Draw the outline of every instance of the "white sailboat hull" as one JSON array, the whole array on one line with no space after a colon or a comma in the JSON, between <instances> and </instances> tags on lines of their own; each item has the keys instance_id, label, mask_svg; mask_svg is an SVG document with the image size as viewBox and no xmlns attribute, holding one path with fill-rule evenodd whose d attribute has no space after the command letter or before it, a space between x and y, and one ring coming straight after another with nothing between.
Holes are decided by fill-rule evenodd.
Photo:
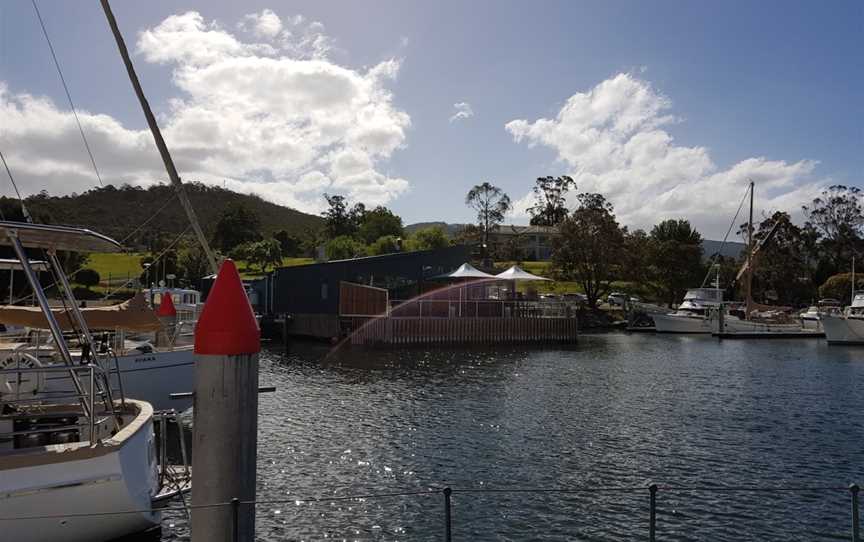
<instances>
[{"instance_id":1,"label":"white sailboat hull","mask_svg":"<svg viewBox=\"0 0 864 542\"><path fill-rule=\"evenodd\" d=\"M172 409L179 411L189 408L192 404L192 398L171 399L169 394L192 391L194 384L194 354L191 346L170 351L129 354L117 358L125 396L149 402L156 411ZM72 393L73 389L72 381L63 373L48 379L47 388L50 392ZM113 360L109 360L108 370L112 373L112 388L119 389Z\"/></svg>"},{"instance_id":2,"label":"white sailboat hull","mask_svg":"<svg viewBox=\"0 0 864 542\"><path fill-rule=\"evenodd\" d=\"M696 317L671 314L653 314L652 318L655 324L656 332L668 333L712 334L712 331L709 320L703 317Z\"/></svg>"},{"instance_id":3,"label":"white sailboat hull","mask_svg":"<svg viewBox=\"0 0 864 542\"><path fill-rule=\"evenodd\" d=\"M151 510L151 500L158 490L158 478L153 441L152 408L144 403L126 400L141 407L140 421L124 436L125 428L108 442L123 438L119 443L90 448L87 444L72 450L69 445L54 445L36 448L31 453L0 455L0 514L3 540L19 542L101 542L142 531L158 524L160 516ZM49 516L43 519L4 519L34 517ZM144 511L125 514L115 513L133 510ZM105 513L101 515L87 515L95 512Z\"/></svg>"},{"instance_id":4,"label":"white sailboat hull","mask_svg":"<svg viewBox=\"0 0 864 542\"><path fill-rule=\"evenodd\" d=\"M826 315L822 317L822 323L828 344L860 344L864 345L864 319L856 318L848 318L831 315Z\"/></svg>"}]
</instances>

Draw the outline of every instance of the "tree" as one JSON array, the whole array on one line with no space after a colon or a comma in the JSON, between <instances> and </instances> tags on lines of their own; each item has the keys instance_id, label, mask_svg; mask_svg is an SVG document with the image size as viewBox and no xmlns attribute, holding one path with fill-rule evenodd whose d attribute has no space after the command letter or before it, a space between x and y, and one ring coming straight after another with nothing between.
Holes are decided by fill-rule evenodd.
<instances>
[{"instance_id":1,"label":"tree","mask_svg":"<svg viewBox=\"0 0 864 542\"><path fill-rule=\"evenodd\" d=\"M406 246L408 250L430 250L443 248L449 245L449 240L445 231L441 226L434 226L433 227L418 229L406 242Z\"/></svg>"},{"instance_id":2,"label":"tree","mask_svg":"<svg viewBox=\"0 0 864 542\"><path fill-rule=\"evenodd\" d=\"M649 267L649 277L660 298L669 306L682 299L687 289L700 284L703 280L705 269L702 263L702 239L700 234L691 227L689 221L671 219L663 221L652 228L649 237L647 263Z\"/></svg>"},{"instance_id":3,"label":"tree","mask_svg":"<svg viewBox=\"0 0 864 542\"><path fill-rule=\"evenodd\" d=\"M534 188L535 205L527 210L531 216L530 224L534 226L545 226L549 227L558 225L569 213L566 203L566 194L571 189L575 189L576 185L574 180L568 176L553 177L549 176L537 178Z\"/></svg>"},{"instance_id":4,"label":"tree","mask_svg":"<svg viewBox=\"0 0 864 542\"><path fill-rule=\"evenodd\" d=\"M178 276L193 283L196 283L206 276L212 273L209 262L200 244L195 240L187 240L182 242L177 252L177 266Z\"/></svg>"},{"instance_id":5,"label":"tree","mask_svg":"<svg viewBox=\"0 0 864 542\"><path fill-rule=\"evenodd\" d=\"M259 217L243 203L237 202L229 205L222 213L216 225L214 236L214 243L224 253L228 253L236 247L244 243L257 241L262 238Z\"/></svg>"},{"instance_id":6,"label":"tree","mask_svg":"<svg viewBox=\"0 0 864 542\"><path fill-rule=\"evenodd\" d=\"M268 267L281 265L282 257L281 247L278 241L274 237L260 241L254 242L248 246L248 261L257 265L261 271L266 273Z\"/></svg>"},{"instance_id":7,"label":"tree","mask_svg":"<svg viewBox=\"0 0 864 542\"><path fill-rule=\"evenodd\" d=\"M802 206L807 220L805 227L814 229L822 239L820 247L823 256L829 260L834 273L845 270L850 266L852 256L864 249L862 235L864 228L864 193L856 186L832 185L823 191L820 197L815 198L810 206Z\"/></svg>"},{"instance_id":8,"label":"tree","mask_svg":"<svg viewBox=\"0 0 864 542\"><path fill-rule=\"evenodd\" d=\"M75 282L85 287L90 288L99 284L101 278L98 272L89 268L83 268L76 273L74 278Z\"/></svg>"},{"instance_id":9,"label":"tree","mask_svg":"<svg viewBox=\"0 0 864 542\"><path fill-rule=\"evenodd\" d=\"M819 295L823 298L831 298L839 300L842 304L847 305L851 303L852 281L852 273L840 273L830 277L819 288ZM864 292L864 277L856 273L856 292Z\"/></svg>"},{"instance_id":10,"label":"tree","mask_svg":"<svg viewBox=\"0 0 864 542\"><path fill-rule=\"evenodd\" d=\"M361 240L368 244L373 243L380 238L386 236L399 237L403 237L403 224L401 218L385 207L378 206L373 209L364 213L359 223L358 234Z\"/></svg>"},{"instance_id":11,"label":"tree","mask_svg":"<svg viewBox=\"0 0 864 542\"><path fill-rule=\"evenodd\" d=\"M352 237L348 236L339 236L327 242L325 249L326 255L329 260L336 260L349 259L368 255L367 247Z\"/></svg>"},{"instance_id":12,"label":"tree","mask_svg":"<svg viewBox=\"0 0 864 542\"><path fill-rule=\"evenodd\" d=\"M397 238L391 235L383 236L376 240L376 241L369 245L368 250L370 255L378 255L389 254L399 252L399 243Z\"/></svg>"},{"instance_id":13,"label":"tree","mask_svg":"<svg viewBox=\"0 0 864 542\"><path fill-rule=\"evenodd\" d=\"M590 307L596 308L598 300L610 291L612 282L620 276L624 239L624 231L619 225L613 213L613 206L600 194L583 193L578 195L579 207L569 216L560 223L560 236L555 240L552 261L552 270L559 279L575 281L581 285Z\"/></svg>"},{"instance_id":14,"label":"tree","mask_svg":"<svg viewBox=\"0 0 864 542\"><path fill-rule=\"evenodd\" d=\"M758 230L754 235L754 242L760 247L755 256L753 286L753 297L764 302L776 302L787 305L798 305L809 302L816 293L809 262L808 243L801 228L793 224L788 213L778 211L758 225Z\"/></svg>"},{"instance_id":15,"label":"tree","mask_svg":"<svg viewBox=\"0 0 864 542\"><path fill-rule=\"evenodd\" d=\"M296 257L300 253L302 240L298 237L290 234L285 230L279 230L272 236L279 242L282 255L288 257Z\"/></svg>"},{"instance_id":16,"label":"tree","mask_svg":"<svg viewBox=\"0 0 864 542\"><path fill-rule=\"evenodd\" d=\"M324 232L327 239L334 239L341 236L353 236L357 235L360 224L366 212L365 207L362 203L358 203L349 209L348 203L345 197L340 195L329 195L325 193L324 197L328 205L328 209L321 213L325 219Z\"/></svg>"},{"instance_id":17,"label":"tree","mask_svg":"<svg viewBox=\"0 0 864 542\"><path fill-rule=\"evenodd\" d=\"M487 181L473 187L466 195L465 203L477 212L477 220L482 232L482 255L484 259L488 258L488 237L490 228L495 228L503 221L506 214L511 208L511 200L503 190L493 185Z\"/></svg>"},{"instance_id":18,"label":"tree","mask_svg":"<svg viewBox=\"0 0 864 542\"><path fill-rule=\"evenodd\" d=\"M641 284L645 284L649 282L650 278L649 268L648 264L650 251L650 239L647 233L643 229L638 229L632 232L625 231L624 236L624 248L622 258L622 270L621 279L634 282Z\"/></svg>"}]
</instances>

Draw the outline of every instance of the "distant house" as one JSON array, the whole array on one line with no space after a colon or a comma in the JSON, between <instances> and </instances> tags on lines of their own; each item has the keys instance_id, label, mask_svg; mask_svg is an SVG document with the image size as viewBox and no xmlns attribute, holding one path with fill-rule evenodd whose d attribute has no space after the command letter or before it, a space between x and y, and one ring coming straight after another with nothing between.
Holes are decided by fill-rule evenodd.
<instances>
[{"instance_id":1,"label":"distant house","mask_svg":"<svg viewBox=\"0 0 864 542\"><path fill-rule=\"evenodd\" d=\"M501 225L489 233L489 242L491 253L499 255L505 255L507 259L542 261L551 259L553 248L553 239L559 235L558 227L535 226ZM520 258L513 258L508 254L519 251Z\"/></svg>"}]
</instances>

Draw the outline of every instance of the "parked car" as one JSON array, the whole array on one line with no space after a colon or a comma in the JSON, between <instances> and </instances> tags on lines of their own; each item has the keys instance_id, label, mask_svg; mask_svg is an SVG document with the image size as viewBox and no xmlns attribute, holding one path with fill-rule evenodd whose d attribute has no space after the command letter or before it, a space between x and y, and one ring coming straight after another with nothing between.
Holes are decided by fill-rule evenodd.
<instances>
[{"instance_id":1,"label":"parked car","mask_svg":"<svg viewBox=\"0 0 864 542\"><path fill-rule=\"evenodd\" d=\"M611 306L624 306L629 296L625 293L617 292L613 292L608 295L607 299L607 303Z\"/></svg>"},{"instance_id":2,"label":"parked car","mask_svg":"<svg viewBox=\"0 0 864 542\"><path fill-rule=\"evenodd\" d=\"M580 293L565 293L562 297L564 301L574 302L579 303L583 303L587 302L587 295Z\"/></svg>"}]
</instances>

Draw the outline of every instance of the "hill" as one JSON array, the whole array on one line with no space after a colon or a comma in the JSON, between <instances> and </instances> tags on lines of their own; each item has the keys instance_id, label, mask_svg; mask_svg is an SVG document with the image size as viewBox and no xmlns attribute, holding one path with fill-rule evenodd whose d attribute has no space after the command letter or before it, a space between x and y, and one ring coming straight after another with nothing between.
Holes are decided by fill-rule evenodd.
<instances>
[{"instance_id":1,"label":"hill","mask_svg":"<svg viewBox=\"0 0 864 542\"><path fill-rule=\"evenodd\" d=\"M155 231L178 235L187 229L189 223L172 186L164 184L157 184L146 187L124 185L118 188L112 185L66 196L52 196L44 192L25 199L27 206L36 221L86 227L118 239L124 239L143 223L152 218L144 229L151 233ZM242 194L218 187L195 183L185 183L186 191L203 229L210 237L223 210L230 204L243 203L258 216L264 233L269 234L284 229L293 235L301 235L308 229L319 229L323 223L323 218L269 202L255 195ZM17 201L7 198L0 198L0 205L4 211L18 208ZM131 239L125 244L130 245L141 240Z\"/></svg>"}]
</instances>

